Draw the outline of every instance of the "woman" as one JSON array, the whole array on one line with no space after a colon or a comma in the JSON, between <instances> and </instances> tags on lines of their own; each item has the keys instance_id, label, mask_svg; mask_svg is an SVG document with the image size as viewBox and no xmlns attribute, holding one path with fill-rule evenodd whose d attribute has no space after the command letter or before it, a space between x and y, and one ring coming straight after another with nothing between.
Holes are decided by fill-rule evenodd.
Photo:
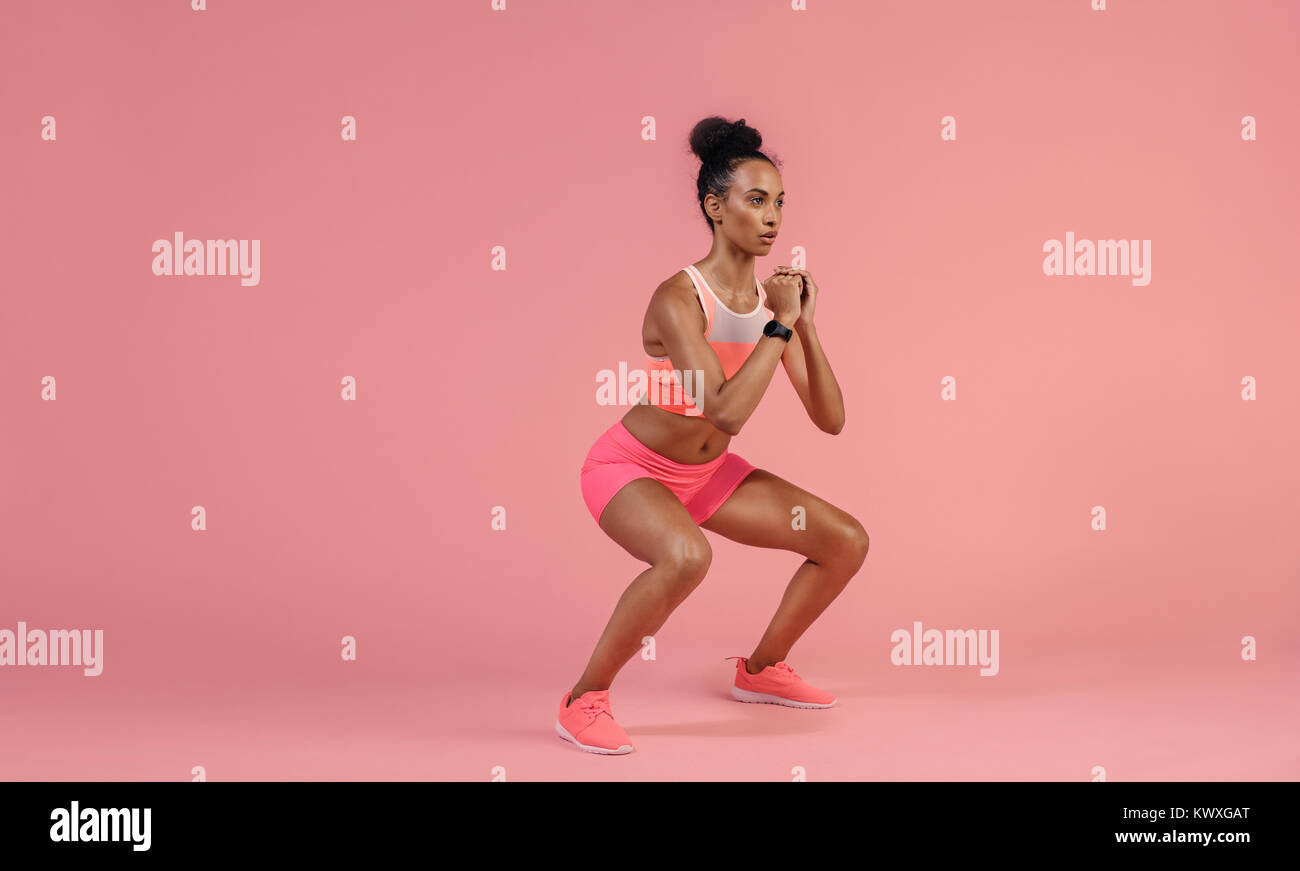
<instances>
[{"instance_id":1,"label":"woman","mask_svg":"<svg viewBox=\"0 0 1300 871\"><path fill-rule=\"evenodd\" d=\"M581 678L561 700L556 733L587 751L609 754L631 753L633 745L610 711L609 688L618 670L639 650L643 636L654 634L707 573L712 553L701 527L743 544L794 551L808 558L795 573L768 628L749 657L737 657L733 698L813 709L831 707L835 697L804 682L784 661L791 647L860 569L870 544L863 526L851 515L727 450L758 405L780 360L812 421L824 432L837 435L845 425L842 397L813 325L818 290L807 270L779 267L764 285L756 278L754 257L768 255L780 228L784 192L777 168L760 150L761 136L744 122L711 117L694 126L690 146L702 161L696 190L714 241L709 255L663 282L652 295L642 328L647 374L654 389L595 442L580 472L583 497L601 529L635 557L650 564L625 590Z\"/></svg>"}]
</instances>

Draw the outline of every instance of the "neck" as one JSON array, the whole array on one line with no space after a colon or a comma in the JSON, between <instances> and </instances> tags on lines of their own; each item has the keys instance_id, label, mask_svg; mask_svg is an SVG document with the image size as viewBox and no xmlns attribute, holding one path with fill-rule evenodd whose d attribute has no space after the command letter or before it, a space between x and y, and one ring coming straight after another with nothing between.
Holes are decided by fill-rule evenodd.
<instances>
[{"instance_id":1,"label":"neck","mask_svg":"<svg viewBox=\"0 0 1300 871\"><path fill-rule=\"evenodd\" d=\"M718 235L708 256L697 265L704 267L707 272L715 291L729 294L734 298L745 298L752 292L755 272L755 257L729 244Z\"/></svg>"}]
</instances>

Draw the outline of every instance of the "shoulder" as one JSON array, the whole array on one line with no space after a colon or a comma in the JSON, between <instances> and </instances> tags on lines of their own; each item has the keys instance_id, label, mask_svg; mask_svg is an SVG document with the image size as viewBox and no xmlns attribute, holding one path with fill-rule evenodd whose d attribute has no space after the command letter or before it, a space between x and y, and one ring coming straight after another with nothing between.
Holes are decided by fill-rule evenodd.
<instances>
[{"instance_id":1,"label":"shoulder","mask_svg":"<svg viewBox=\"0 0 1300 871\"><path fill-rule=\"evenodd\" d=\"M688 295L695 295L694 284L684 269L679 269L659 284L655 292L655 297L680 297L684 299Z\"/></svg>"},{"instance_id":2,"label":"shoulder","mask_svg":"<svg viewBox=\"0 0 1300 871\"><path fill-rule=\"evenodd\" d=\"M647 321L672 322L682 317L690 317L692 311L698 316L702 324L707 321L707 316L693 282L685 270L679 270L658 284L651 297L647 311Z\"/></svg>"},{"instance_id":3,"label":"shoulder","mask_svg":"<svg viewBox=\"0 0 1300 871\"><path fill-rule=\"evenodd\" d=\"M659 307L697 309L701 307L694 284L684 270L679 270L661 282L656 288L650 300L651 308Z\"/></svg>"}]
</instances>

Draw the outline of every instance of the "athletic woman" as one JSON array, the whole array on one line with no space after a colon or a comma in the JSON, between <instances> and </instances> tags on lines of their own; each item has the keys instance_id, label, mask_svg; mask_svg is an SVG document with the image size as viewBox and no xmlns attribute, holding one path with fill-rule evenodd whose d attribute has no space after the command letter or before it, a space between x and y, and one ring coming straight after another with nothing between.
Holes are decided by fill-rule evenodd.
<instances>
[{"instance_id":1,"label":"athletic woman","mask_svg":"<svg viewBox=\"0 0 1300 871\"><path fill-rule=\"evenodd\" d=\"M732 696L740 701L773 703L802 708L830 708L836 697L803 681L784 660L793 645L854 576L866 558L869 541L863 526L852 515L729 451L727 446L754 412L780 361L815 426L833 435L843 430L845 415L841 393L818 338L814 318L818 289L808 271L782 266L763 284L755 274L755 257L768 255L780 230L784 192L779 171L762 151L760 133L744 123L711 116L694 126L690 146L701 160L696 192L713 237L710 254L661 283L650 300L641 331L651 391L593 443L579 476L585 502L602 530L636 558L650 564L624 591L582 675L561 700L556 733L585 750L609 755L632 752L631 740L611 715L609 691L616 674L706 575L713 554L701 528L747 545L792 551L805 556L764 634L748 657L737 656Z\"/></svg>"}]
</instances>

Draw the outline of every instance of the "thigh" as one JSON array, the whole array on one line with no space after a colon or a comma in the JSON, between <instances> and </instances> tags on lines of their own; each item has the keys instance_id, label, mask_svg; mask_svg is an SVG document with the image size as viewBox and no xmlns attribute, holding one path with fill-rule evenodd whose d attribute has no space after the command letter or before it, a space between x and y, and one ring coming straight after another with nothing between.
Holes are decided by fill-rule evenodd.
<instances>
[{"instance_id":1,"label":"thigh","mask_svg":"<svg viewBox=\"0 0 1300 871\"><path fill-rule=\"evenodd\" d=\"M622 486L608 502L598 519L601 529L634 557L654 565L675 561L687 563L708 563L712 557L711 547L682 502L666 485L652 477L639 477Z\"/></svg>"},{"instance_id":2,"label":"thigh","mask_svg":"<svg viewBox=\"0 0 1300 871\"><path fill-rule=\"evenodd\" d=\"M832 504L764 469L750 471L727 499L700 527L747 545L793 551L817 562L866 546L866 532L856 518Z\"/></svg>"}]
</instances>

